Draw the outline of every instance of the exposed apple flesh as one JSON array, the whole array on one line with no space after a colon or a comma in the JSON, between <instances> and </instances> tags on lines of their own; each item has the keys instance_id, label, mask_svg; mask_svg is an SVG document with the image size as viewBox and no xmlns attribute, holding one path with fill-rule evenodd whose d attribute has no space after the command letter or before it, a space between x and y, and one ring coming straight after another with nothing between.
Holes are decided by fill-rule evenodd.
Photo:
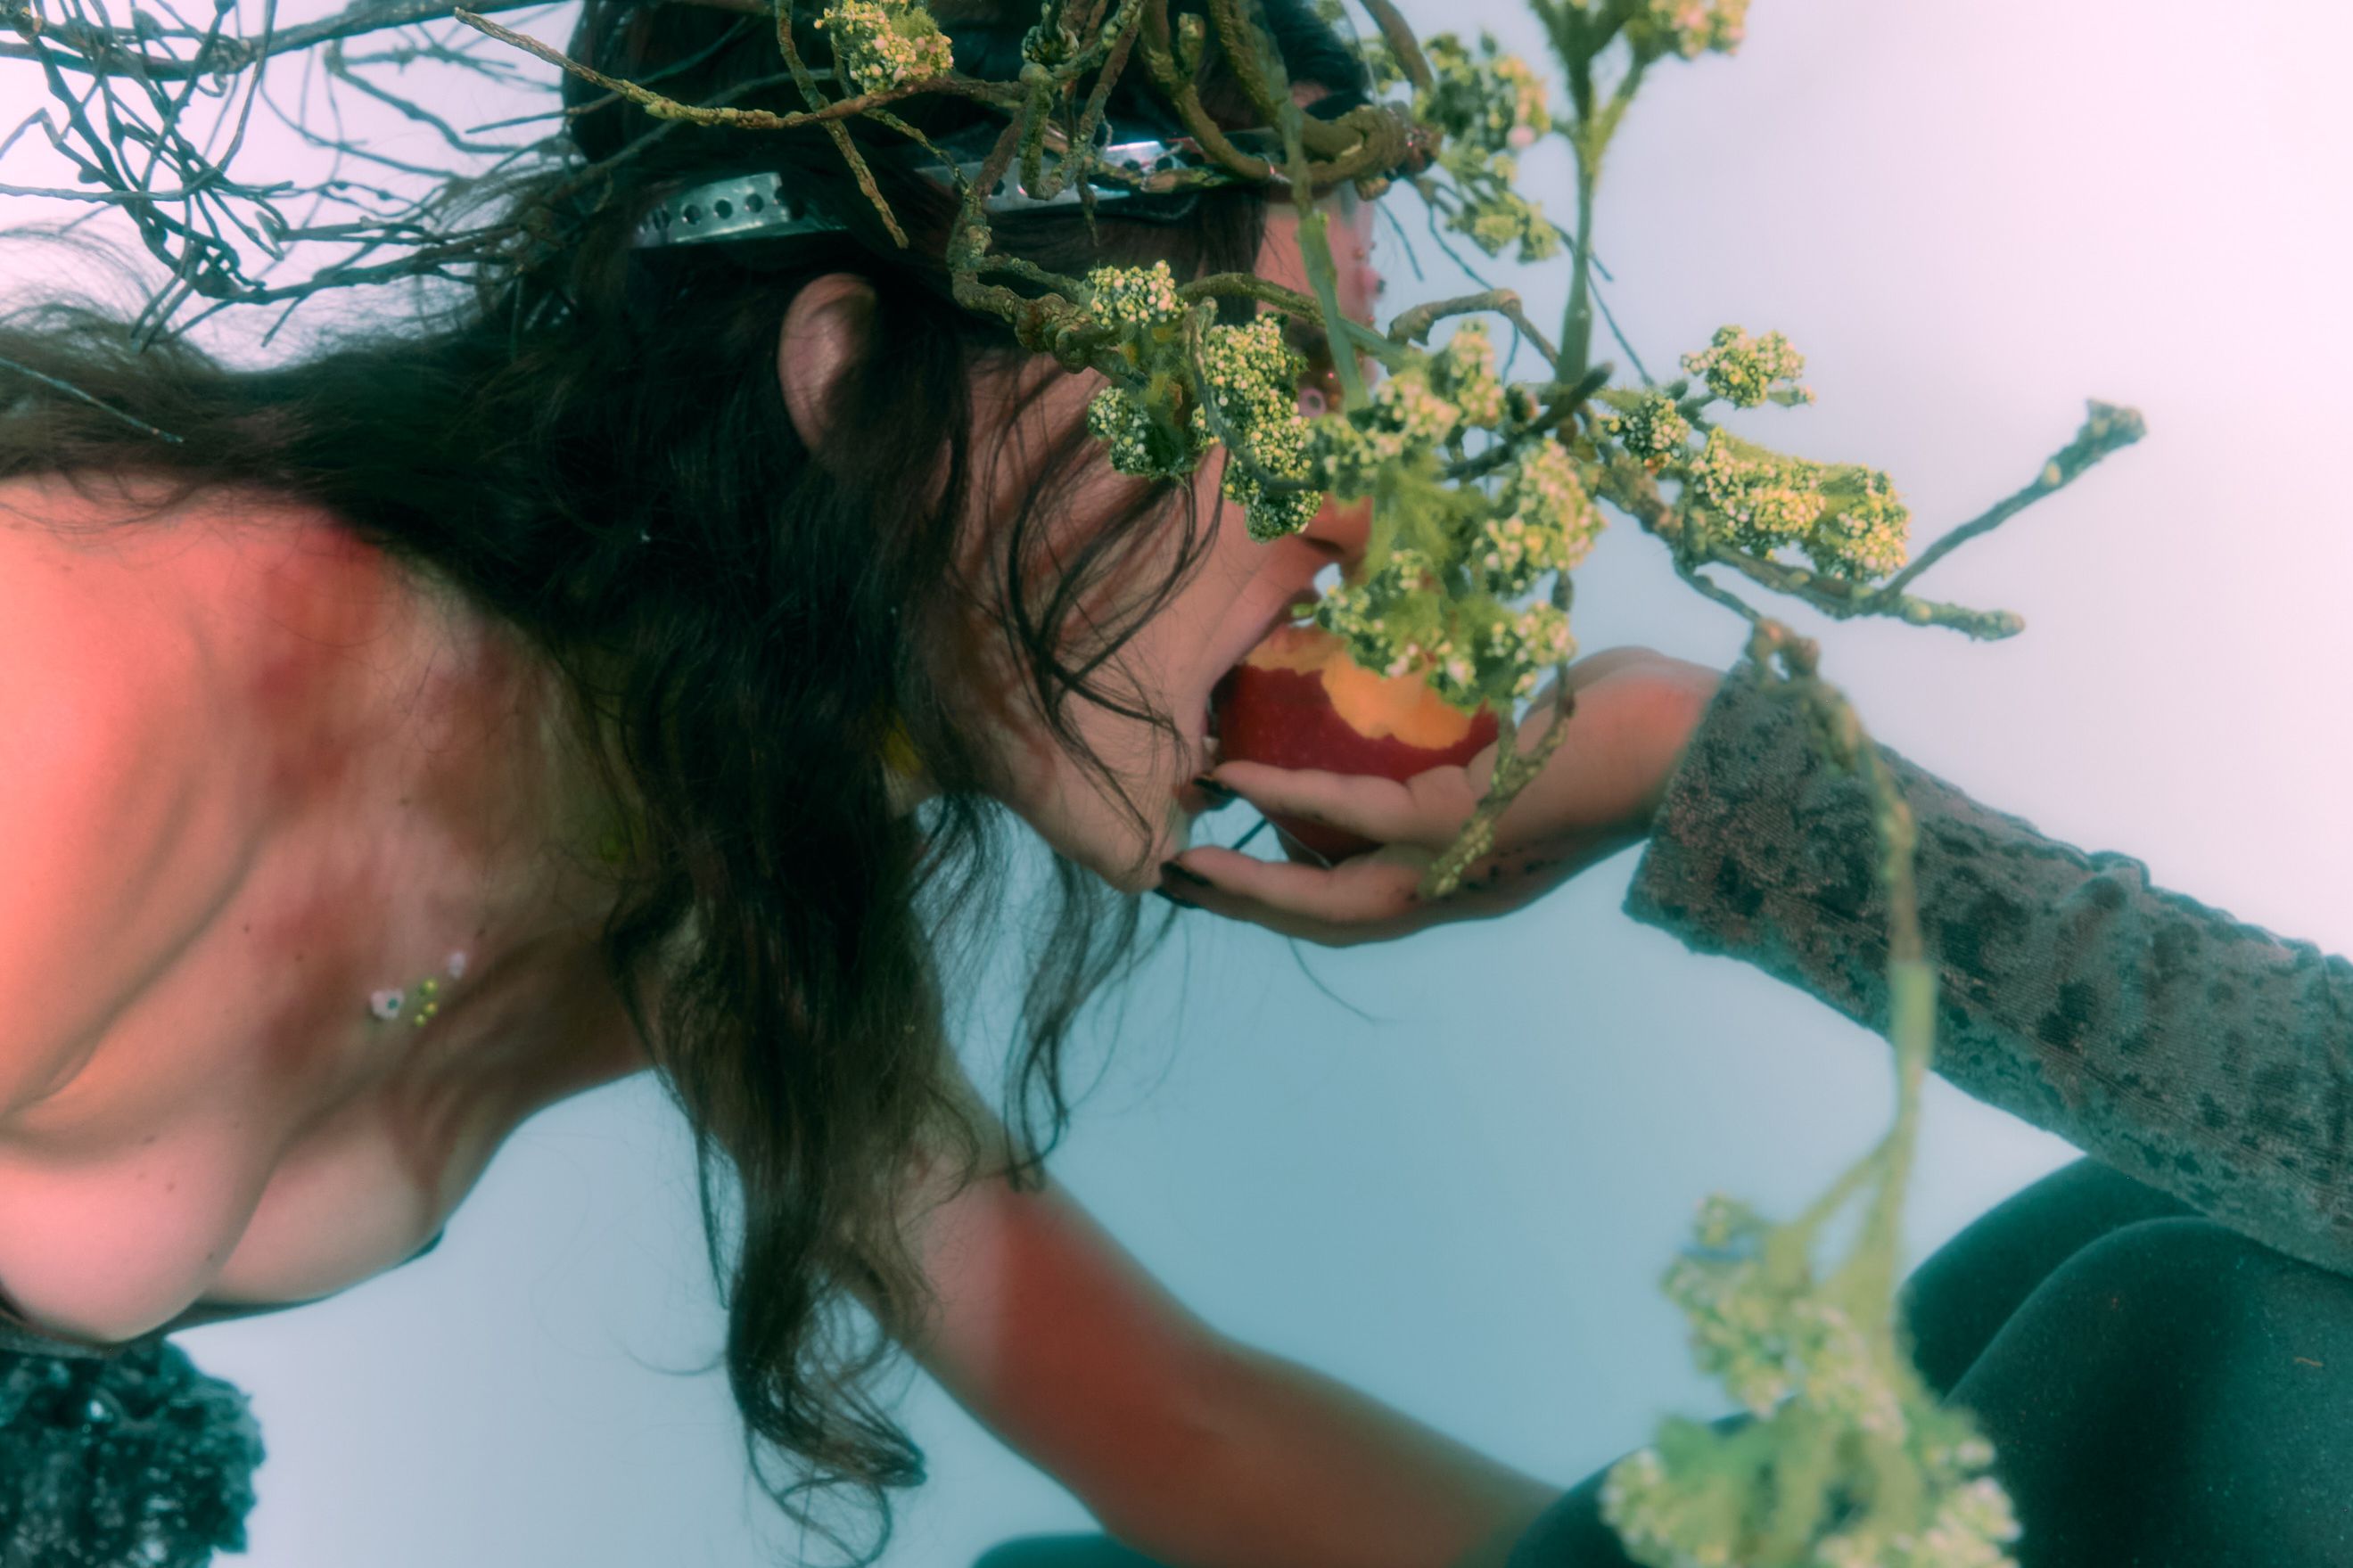
<instances>
[{"instance_id":1,"label":"exposed apple flesh","mask_svg":"<svg viewBox=\"0 0 2353 1568\"><path fill-rule=\"evenodd\" d=\"M1220 760L1256 762L1277 767L1378 775L1403 781L1437 766L1467 764L1499 735L1498 720L1491 706L1467 717L1441 700L1417 674L1390 677L1365 669L1347 656L1345 640L1308 622L1280 626L1218 683L1210 698ZM1327 825L1270 813L1285 836L1284 848L1291 860L1307 863L1342 860L1378 847L1373 841Z\"/></svg>"}]
</instances>

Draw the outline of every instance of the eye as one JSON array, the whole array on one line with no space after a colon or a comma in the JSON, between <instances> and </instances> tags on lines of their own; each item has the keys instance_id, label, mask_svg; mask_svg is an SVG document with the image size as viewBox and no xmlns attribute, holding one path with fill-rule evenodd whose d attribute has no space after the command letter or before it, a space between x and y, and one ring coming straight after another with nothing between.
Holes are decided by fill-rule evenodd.
<instances>
[{"instance_id":1,"label":"eye","mask_svg":"<svg viewBox=\"0 0 2353 1568\"><path fill-rule=\"evenodd\" d=\"M1308 418L1316 418L1340 405L1343 399L1335 370L1332 366L1328 353L1312 353L1308 368L1300 376L1298 413Z\"/></svg>"}]
</instances>

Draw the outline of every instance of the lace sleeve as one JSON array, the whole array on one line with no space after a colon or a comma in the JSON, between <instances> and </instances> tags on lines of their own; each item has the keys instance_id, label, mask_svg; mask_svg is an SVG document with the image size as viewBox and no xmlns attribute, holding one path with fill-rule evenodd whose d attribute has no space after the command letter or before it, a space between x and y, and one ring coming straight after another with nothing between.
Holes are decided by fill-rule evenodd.
<instances>
[{"instance_id":1,"label":"lace sleeve","mask_svg":"<svg viewBox=\"0 0 2353 1568\"><path fill-rule=\"evenodd\" d=\"M1940 985L1936 1071L1971 1096L2009 1111L2276 1250L2353 1276L2353 1153L2347 1145L2353 1095L2353 964L2150 884L2144 863L2116 852L2082 853L1880 748L1918 823L1916 866L1924 942ZM1691 951L1741 958L1886 1035L1886 915L1866 785L1815 755L1804 716L1744 663L1727 677L1677 766L1623 907L1630 917L1674 934Z\"/></svg>"}]
</instances>

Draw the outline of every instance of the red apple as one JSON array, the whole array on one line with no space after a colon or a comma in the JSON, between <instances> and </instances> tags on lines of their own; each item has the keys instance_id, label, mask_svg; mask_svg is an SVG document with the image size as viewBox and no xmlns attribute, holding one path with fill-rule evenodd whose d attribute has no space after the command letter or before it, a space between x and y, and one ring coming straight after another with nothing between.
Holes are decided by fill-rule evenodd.
<instances>
[{"instance_id":1,"label":"red apple","mask_svg":"<svg viewBox=\"0 0 2353 1568\"><path fill-rule=\"evenodd\" d=\"M1441 700L1417 674L1388 677L1363 668L1347 656L1345 640L1308 622L1280 626L1218 683L1210 698L1220 760L1383 776L1402 781L1437 766L1466 765L1498 736L1498 718L1490 705L1469 717ZM1339 861L1378 847L1371 840L1329 826L1269 814L1285 835L1285 852L1294 862Z\"/></svg>"}]
</instances>

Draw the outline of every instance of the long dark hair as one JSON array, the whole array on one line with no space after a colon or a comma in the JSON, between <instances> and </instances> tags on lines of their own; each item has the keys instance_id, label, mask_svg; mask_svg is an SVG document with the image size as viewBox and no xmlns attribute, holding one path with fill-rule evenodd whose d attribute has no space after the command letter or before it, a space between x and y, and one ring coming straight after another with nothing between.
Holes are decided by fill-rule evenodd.
<instances>
[{"instance_id":1,"label":"long dark hair","mask_svg":"<svg viewBox=\"0 0 2353 1568\"><path fill-rule=\"evenodd\" d=\"M231 369L172 338L140 351L115 313L38 299L1 318L0 478L61 473L80 487L137 474L181 500L208 487L250 488L325 508L364 540L519 628L561 676L597 779L627 826L602 953L651 1058L694 1131L709 1257L728 1315L723 1358L761 1483L796 1521L849 1551L799 1500L849 1488L881 1510L880 1557L892 1534L888 1489L922 1483L923 1452L860 1388L895 1347L843 1333L846 1284L870 1290L884 1333L902 1338L930 1300L895 1203L913 1151L954 1150L971 1181L985 1138L960 1108L943 1015L947 957L971 955L1011 861L973 711L997 700L956 684L976 637L1007 638L1058 742L1149 832L1150 821L1067 718L1074 696L1177 735L1172 716L1123 701L1089 679L1188 579L1207 552L1187 482L1134 483L1132 503L1045 541L1069 484L1104 457L1076 421L1038 457L1046 476L992 553L993 597L960 570L956 528L976 479L967 426L974 378L1030 362L1005 325L955 307L940 258L953 198L908 172L912 142L849 122L912 245L890 244L826 135L726 131L652 119L566 79L577 153L603 172L550 203L563 170L504 195L562 240L396 325L343 331L290 365ZM1140 944L1141 904L1057 854L1058 905L1037 946L1011 1100L1028 1152L1005 1173L1019 1187L1068 1126L1060 1051L1079 1010L1166 938ZM801 109L780 70L771 19L690 5L588 0L571 53L622 77L664 70L663 90L685 101ZM1266 211L1252 191L1204 192L1187 216L1103 205L1092 237L1071 208L1000 220L997 247L1058 273L1165 258L1179 279L1254 266ZM659 182L775 166L859 227L847 237L632 250L629 235ZM785 310L805 282L835 269L860 273L877 291L863 355L836 384L824 462L813 461L781 397L775 355ZM1293 80L1364 93L1366 70L1305 0L1262 0ZM965 68L1011 78L1035 0L934 6ZM1062 629L1082 597L1164 557L1166 571L1133 612L1066 650ZM940 793L913 817L891 813L881 752L896 717ZM1256 119L1215 46L1198 73L1205 106L1229 129ZM741 1193L732 1259L712 1180L723 1162ZM934 136L979 115L959 100L909 116ZM799 1462L791 1485L768 1479L762 1443ZM1041 1148L1029 1110L1040 1084L1050 1114ZM827 34L805 28L804 58L824 63ZM941 453L944 490L913 455ZM119 414L181 437L157 442ZM661 981L650 1024L642 984Z\"/></svg>"}]
</instances>

